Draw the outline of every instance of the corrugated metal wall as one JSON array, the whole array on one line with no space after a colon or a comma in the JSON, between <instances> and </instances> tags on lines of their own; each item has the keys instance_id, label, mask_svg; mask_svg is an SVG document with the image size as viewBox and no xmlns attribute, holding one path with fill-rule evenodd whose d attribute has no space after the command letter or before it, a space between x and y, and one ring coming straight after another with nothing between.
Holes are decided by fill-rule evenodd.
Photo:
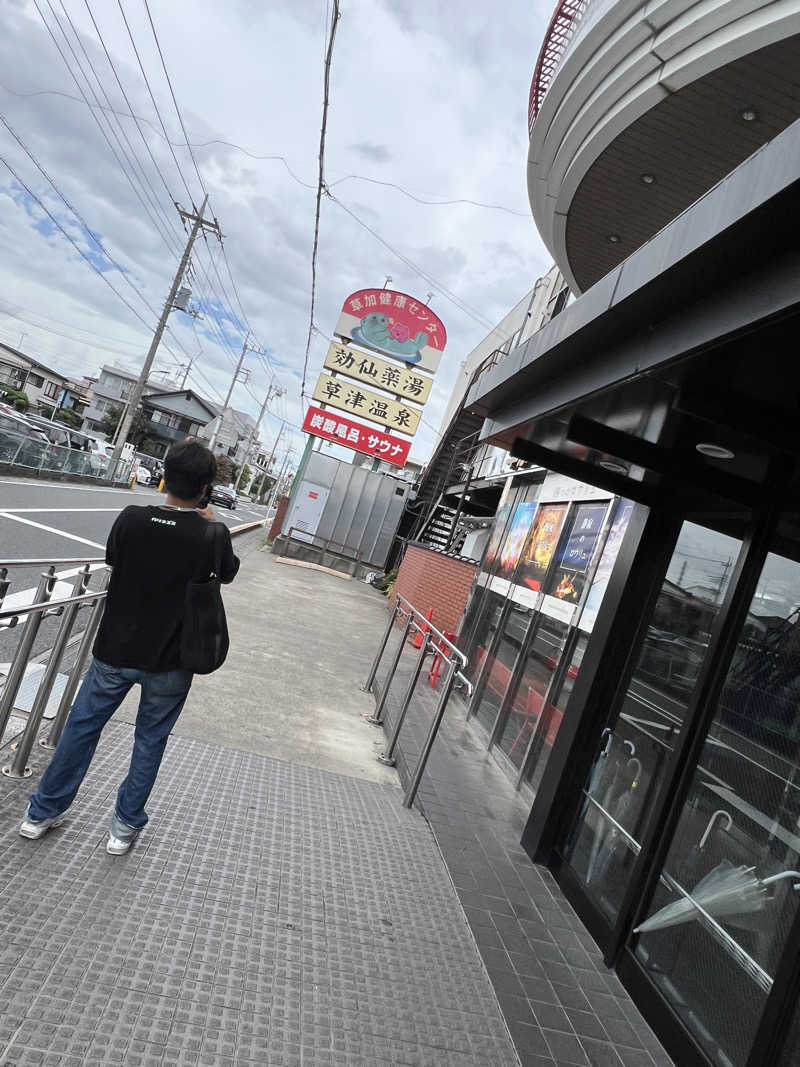
<instances>
[{"instance_id":1,"label":"corrugated metal wall","mask_svg":"<svg viewBox=\"0 0 800 1067\"><path fill-rule=\"evenodd\" d=\"M321 539L331 541L333 550L355 555L359 552L361 560L378 568L383 568L400 521L411 485L401 480L315 452L310 455L302 479L329 489L329 496L315 535L315 544ZM287 532L291 525L291 510L283 529ZM300 484L297 497L303 492Z\"/></svg>"}]
</instances>

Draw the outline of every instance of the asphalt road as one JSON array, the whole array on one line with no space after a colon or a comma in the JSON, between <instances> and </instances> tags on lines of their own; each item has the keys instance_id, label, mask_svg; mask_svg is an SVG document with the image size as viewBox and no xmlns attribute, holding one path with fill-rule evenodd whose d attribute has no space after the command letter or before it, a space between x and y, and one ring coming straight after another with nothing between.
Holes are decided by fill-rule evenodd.
<instances>
[{"instance_id":1,"label":"asphalt road","mask_svg":"<svg viewBox=\"0 0 800 1067\"><path fill-rule=\"evenodd\" d=\"M103 558L108 533L118 513L130 504L148 505L163 501L164 497L152 488L138 486L132 490L0 478L0 567L4 561L31 558L45 560ZM12 595L26 593L29 602L43 570L41 566L11 568L8 575L12 582L5 606L13 606ZM214 504L216 517L231 527L267 518L267 508L243 501L232 511ZM0 662L8 662L21 632L19 626L13 629L0 628ZM50 647L58 625L58 620L48 617L44 621L35 646L36 652ZM56 572L69 582L78 565L66 563L56 565ZM54 596L70 595L68 585L60 585Z\"/></svg>"}]
</instances>

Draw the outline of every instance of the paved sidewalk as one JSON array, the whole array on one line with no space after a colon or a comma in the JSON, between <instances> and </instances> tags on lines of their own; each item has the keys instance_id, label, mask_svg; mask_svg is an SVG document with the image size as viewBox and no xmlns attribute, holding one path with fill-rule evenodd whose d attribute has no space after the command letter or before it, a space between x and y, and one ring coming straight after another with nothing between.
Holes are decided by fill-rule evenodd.
<instances>
[{"instance_id":1,"label":"paved sidewalk","mask_svg":"<svg viewBox=\"0 0 800 1067\"><path fill-rule=\"evenodd\" d=\"M0 1065L75 1067L168 1065L290 1067L520 1067L503 1015L431 829L419 813L402 808L396 775L372 759L383 742L359 717L374 705L360 690L386 609L374 590L315 572L277 566L268 554L251 551L226 599L233 641L232 658L217 675L197 680L179 728L171 739L148 810L152 820L130 853L118 859L105 854L105 829L118 783L126 773L132 740L130 705L123 707L104 733L89 774L64 826L31 843L16 834L25 803L45 765L46 754L34 746L34 777L21 783L0 778Z\"/></svg>"},{"instance_id":2,"label":"paved sidewalk","mask_svg":"<svg viewBox=\"0 0 800 1067\"><path fill-rule=\"evenodd\" d=\"M1 779L0 818L0 1063L22 1065L210 1065L257 1064L284 1067L376 1067L399 1064L439 1067L514 1067L518 1063L493 992L432 834L420 815L400 807L394 788L183 738L172 739L150 808L152 822L129 855L114 859L104 852L104 827L118 782L126 767L133 730L123 723L111 723L68 823L34 843L17 837L23 788Z\"/></svg>"}]
</instances>

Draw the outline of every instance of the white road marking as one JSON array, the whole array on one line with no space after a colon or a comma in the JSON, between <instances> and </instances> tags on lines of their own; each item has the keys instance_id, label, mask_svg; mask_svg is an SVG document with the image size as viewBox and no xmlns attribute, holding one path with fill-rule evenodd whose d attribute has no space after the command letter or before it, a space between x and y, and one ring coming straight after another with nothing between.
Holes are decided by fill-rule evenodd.
<instances>
[{"instance_id":1,"label":"white road marking","mask_svg":"<svg viewBox=\"0 0 800 1067\"><path fill-rule=\"evenodd\" d=\"M91 492L122 493L140 496L146 495L161 496L156 489L148 487L140 487L147 490L147 494L124 487L87 486L74 483L69 483L42 481L23 481L16 479L0 479L0 485L24 486L29 487L52 489L77 492Z\"/></svg>"},{"instance_id":2,"label":"white road marking","mask_svg":"<svg viewBox=\"0 0 800 1067\"><path fill-rule=\"evenodd\" d=\"M111 512L116 513L123 509L119 508L61 508L57 507L45 508L25 508L11 507L5 509L7 513L11 514L32 513L88 513Z\"/></svg>"},{"instance_id":3,"label":"white road marking","mask_svg":"<svg viewBox=\"0 0 800 1067\"><path fill-rule=\"evenodd\" d=\"M85 538L65 532L61 530L13 514L6 511L0 511L0 518L6 518L56 535L61 537L97 548L105 551L105 544L101 544Z\"/></svg>"}]
</instances>

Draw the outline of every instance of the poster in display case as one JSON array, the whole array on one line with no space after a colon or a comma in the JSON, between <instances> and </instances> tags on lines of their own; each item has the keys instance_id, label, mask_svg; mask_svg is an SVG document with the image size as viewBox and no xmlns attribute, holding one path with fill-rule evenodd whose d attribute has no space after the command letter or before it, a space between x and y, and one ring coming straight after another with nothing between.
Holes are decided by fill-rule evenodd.
<instances>
[{"instance_id":1,"label":"poster in display case","mask_svg":"<svg viewBox=\"0 0 800 1067\"><path fill-rule=\"evenodd\" d=\"M508 580L513 579L537 506L536 502L523 502L516 506L500 555L500 566L498 572L499 577Z\"/></svg>"},{"instance_id":2,"label":"poster in display case","mask_svg":"<svg viewBox=\"0 0 800 1067\"><path fill-rule=\"evenodd\" d=\"M555 569L547 592L560 600L576 604L580 602L587 580L587 575L599 541L608 509L608 502L579 504L575 507L569 532L557 552Z\"/></svg>"},{"instance_id":3,"label":"poster in display case","mask_svg":"<svg viewBox=\"0 0 800 1067\"><path fill-rule=\"evenodd\" d=\"M588 633L592 631L612 570L627 529L634 505L630 500L621 499L618 504L611 527L589 590L578 625L581 630Z\"/></svg>"},{"instance_id":4,"label":"poster in display case","mask_svg":"<svg viewBox=\"0 0 800 1067\"><path fill-rule=\"evenodd\" d=\"M555 551L568 506L567 503L541 505L531 530L523 553L516 582L536 592L540 592Z\"/></svg>"},{"instance_id":5,"label":"poster in display case","mask_svg":"<svg viewBox=\"0 0 800 1067\"><path fill-rule=\"evenodd\" d=\"M491 534L483 561L482 568L484 572L490 571L497 560L498 552L504 536L508 519L511 512L512 503L508 502L500 507L496 514Z\"/></svg>"}]
</instances>

